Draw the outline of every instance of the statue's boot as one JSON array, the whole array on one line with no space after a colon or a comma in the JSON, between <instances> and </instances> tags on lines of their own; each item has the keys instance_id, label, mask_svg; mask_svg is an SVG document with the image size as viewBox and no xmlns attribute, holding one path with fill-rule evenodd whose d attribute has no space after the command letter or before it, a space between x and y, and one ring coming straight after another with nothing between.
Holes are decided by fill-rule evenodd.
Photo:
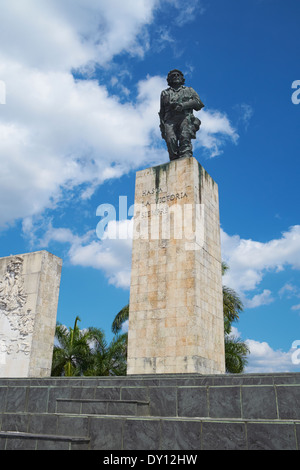
<instances>
[{"instance_id":1,"label":"statue's boot","mask_svg":"<svg viewBox=\"0 0 300 470\"><path fill-rule=\"evenodd\" d=\"M190 140L186 139L179 142L179 152L178 150L179 157L192 157L193 155L193 150L192 145Z\"/></svg>"},{"instance_id":2,"label":"statue's boot","mask_svg":"<svg viewBox=\"0 0 300 470\"><path fill-rule=\"evenodd\" d=\"M176 139L170 139L167 143L168 153L169 151L169 156L170 160L174 160L179 158L179 151L177 141Z\"/></svg>"}]
</instances>

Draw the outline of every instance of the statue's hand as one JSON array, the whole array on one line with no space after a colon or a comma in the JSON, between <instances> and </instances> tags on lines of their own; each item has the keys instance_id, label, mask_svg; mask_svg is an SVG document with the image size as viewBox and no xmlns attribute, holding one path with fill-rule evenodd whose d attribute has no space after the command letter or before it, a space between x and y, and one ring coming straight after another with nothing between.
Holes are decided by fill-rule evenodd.
<instances>
[{"instance_id":1,"label":"statue's hand","mask_svg":"<svg viewBox=\"0 0 300 470\"><path fill-rule=\"evenodd\" d=\"M183 105L181 104L176 104L174 109L176 110L174 111L181 112L183 111Z\"/></svg>"}]
</instances>

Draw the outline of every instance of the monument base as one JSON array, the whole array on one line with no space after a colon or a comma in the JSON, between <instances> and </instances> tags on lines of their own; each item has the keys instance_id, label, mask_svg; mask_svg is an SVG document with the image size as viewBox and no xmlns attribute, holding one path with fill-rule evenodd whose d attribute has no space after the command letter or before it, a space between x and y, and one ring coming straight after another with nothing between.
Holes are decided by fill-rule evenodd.
<instances>
[{"instance_id":1,"label":"monument base","mask_svg":"<svg viewBox=\"0 0 300 470\"><path fill-rule=\"evenodd\" d=\"M216 184L194 157L177 159L169 163L137 172L136 180L130 300L128 344L128 375L188 373L212 374L225 373L224 333L219 215L218 188Z\"/></svg>"}]
</instances>

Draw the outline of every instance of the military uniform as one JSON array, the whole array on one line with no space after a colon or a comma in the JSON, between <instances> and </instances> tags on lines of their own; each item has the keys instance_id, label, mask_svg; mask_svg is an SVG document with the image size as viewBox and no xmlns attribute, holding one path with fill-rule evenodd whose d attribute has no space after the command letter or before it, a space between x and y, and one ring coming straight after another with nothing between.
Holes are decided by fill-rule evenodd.
<instances>
[{"instance_id":1,"label":"military uniform","mask_svg":"<svg viewBox=\"0 0 300 470\"><path fill-rule=\"evenodd\" d=\"M171 161L184 156L192 156L192 148L191 139L196 139L196 132L199 130L201 122L193 113L193 109L198 110L202 109L204 105L193 88L182 86L176 89L170 86L168 89L162 91L161 96L161 106L159 114L160 118L160 127L163 139L166 141Z\"/></svg>"}]
</instances>

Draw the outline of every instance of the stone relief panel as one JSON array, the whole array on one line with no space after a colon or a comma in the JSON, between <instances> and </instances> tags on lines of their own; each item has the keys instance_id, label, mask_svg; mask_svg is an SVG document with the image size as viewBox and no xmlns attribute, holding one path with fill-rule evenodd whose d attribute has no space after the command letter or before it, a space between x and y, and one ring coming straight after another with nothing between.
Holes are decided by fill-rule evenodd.
<instances>
[{"instance_id":1,"label":"stone relief panel","mask_svg":"<svg viewBox=\"0 0 300 470\"><path fill-rule=\"evenodd\" d=\"M16 256L11 259L8 264L4 275L0 280L0 323L2 323L3 330L0 333L0 353L8 355L22 353L26 355L30 354L30 347L29 336L32 334L34 325L34 317L31 310L26 308L27 295L24 289L24 280L22 275L23 267L23 258ZM11 332L9 339L5 333L8 328Z\"/></svg>"}]
</instances>

